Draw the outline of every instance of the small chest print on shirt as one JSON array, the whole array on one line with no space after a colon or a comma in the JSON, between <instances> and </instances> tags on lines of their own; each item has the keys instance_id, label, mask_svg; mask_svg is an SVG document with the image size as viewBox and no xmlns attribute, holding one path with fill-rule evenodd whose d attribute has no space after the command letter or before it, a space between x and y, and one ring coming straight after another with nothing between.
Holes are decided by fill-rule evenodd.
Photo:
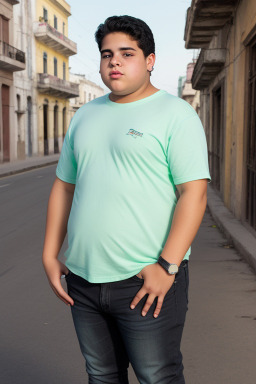
<instances>
[{"instance_id":1,"label":"small chest print on shirt","mask_svg":"<svg viewBox=\"0 0 256 384\"><path fill-rule=\"evenodd\" d=\"M133 129L129 129L129 132L128 130L127 135L131 135L132 137L136 139L138 137L142 137L143 135L144 134L140 132Z\"/></svg>"}]
</instances>

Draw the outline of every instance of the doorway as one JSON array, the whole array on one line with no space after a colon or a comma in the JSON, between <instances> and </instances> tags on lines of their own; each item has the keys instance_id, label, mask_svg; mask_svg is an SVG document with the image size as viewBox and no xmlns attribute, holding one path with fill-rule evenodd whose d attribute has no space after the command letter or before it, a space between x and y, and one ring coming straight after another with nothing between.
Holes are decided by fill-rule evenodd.
<instances>
[{"instance_id":1,"label":"doorway","mask_svg":"<svg viewBox=\"0 0 256 384\"><path fill-rule=\"evenodd\" d=\"M48 155L49 154L48 139L48 103L43 105L43 116L44 134L44 155Z\"/></svg>"},{"instance_id":2,"label":"doorway","mask_svg":"<svg viewBox=\"0 0 256 384\"><path fill-rule=\"evenodd\" d=\"M10 108L9 95L10 93L9 86L3 84L1 89L2 115L3 136L3 161L5 162L10 161L10 125L9 112Z\"/></svg>"}]
</instances>

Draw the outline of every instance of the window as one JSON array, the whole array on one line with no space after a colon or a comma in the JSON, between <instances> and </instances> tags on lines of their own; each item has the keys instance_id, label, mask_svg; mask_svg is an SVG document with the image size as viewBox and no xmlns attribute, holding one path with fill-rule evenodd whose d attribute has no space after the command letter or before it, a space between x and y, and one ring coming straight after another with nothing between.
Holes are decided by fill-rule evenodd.
<instances>
[{"instance_id":1,"label":"window","mask_svg":"<svg viewBox=\"0 0 256 384\"><path fill-rule=\"evenodd\" d=\"M45 51L43 54L43 73L47 73L47 54Z\"/></svg>"},{"instance_id":2,"label":"window","mask_svg":"<svg viewBox=\"0 0 256 384\"><path fill-rule=\"evenodd\" d=\"M84 103L88 102L87 101L87 97L86 99L87 95L85 91L84 93Z\"/></svg>"},{"instance_id":3,"label":"window","mask_svg":"<svg viewBox=\"0 0 256 384\"><path fill-rule=\"evenodd\" d=\"M57 31L57 18L55 14L54 17L54 27Z\"/></svg>"},{"instance_id":4,"label":"window","mask_svg":"<svg viewBox=\"0 0 256 384\"><path fill-rule=\"evenodd\" d=\"M63 35L65 35L65 22L63 22Z\"/></svg>"},{"instance_id":5,"label":"window","mask_svg":"<svg viewBox=\"0 0 256 384\"><path fill-rule=\"evenodd\" d=\"M67 63L63 62L63 80L66 80L66 64Z\"/></svg>"},{"instance_id":6,"label":"window","mask_svg":"<svg viewBox=\"0 0 256 384\"><path fill-rule=\"evenodd\" d=\"M46 8L43 8L43 17L45 22L48 22L48 12Z\"/></svg>"},{"instance_id":7,"label":"window","mask_svg":"<svg viewBox=\"0 0 256 384\"><path fill-rule=\"evenodd\" d=\"M58 77L56 76L58 76L57 69L57 59L58 58L54 57L54 76Z\"/></svg>"},{"instance_id":8,"label":"window","mask_svg":"<svg viewBox=\"0 0 256 384\"><path fill-rule=\"evenodd\" d=\"M95 100L96 96L94 93L94 98Z\"/></svg>"},{"instance_id":9,"label":"window","mask_svg":"<svg viewBox=\"0 0 256 384\"><path fill-rule=\"evenodd\" d=\"M91 101L91 93L89 93L89 100L87 101Z\"/></svg>"},{"instance_id":10,"label":"window","mask_svg":"<svg viewBox=\"0 0 256 384\"><path fill-rule=\"evenodd\" d=\"M19 94L15 95L17 96L17 110L20 111L20 95Z\"/></svg>"}]
</instances>

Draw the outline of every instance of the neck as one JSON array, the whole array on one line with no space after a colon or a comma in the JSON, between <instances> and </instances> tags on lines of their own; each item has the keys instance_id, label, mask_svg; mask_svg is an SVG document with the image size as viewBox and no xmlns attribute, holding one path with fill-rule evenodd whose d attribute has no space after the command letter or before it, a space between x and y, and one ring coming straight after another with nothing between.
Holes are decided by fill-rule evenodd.
<instances>
[{"instance_id":1,"label":"neck","mask_svg":"<svg viewBox=\"0 0 256 384\"><path fill-rule=\"evenodd\" d=\"M110 93L109 97L111 101L118 103L128 103L140 100L141 99L145 98L159 91L159 89L155 87L150 83L144 89L140 89L134 92L123 95L119 95L112 92Z\"/></svg>"}]
</instances>

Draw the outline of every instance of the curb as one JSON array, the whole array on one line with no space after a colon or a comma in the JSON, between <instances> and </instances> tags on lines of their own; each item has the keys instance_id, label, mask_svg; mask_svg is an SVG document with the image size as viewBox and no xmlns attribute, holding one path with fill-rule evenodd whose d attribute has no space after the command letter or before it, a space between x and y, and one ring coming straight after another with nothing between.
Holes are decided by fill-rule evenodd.
<instances>
[{"instance_id":1,"label":"curb","mask_svg":"<svg viewBox=\"0 0 256 384\"><path fill-rule=\"evenodd\" d=\"M24 167L17 169L10 170L0 174L0 179L4 177L13 175L21 173L32 170L38 168L47 167L45 166L53 165L58 163L58 160L53 160L45 163L41 163L28 166L23 165L25 166Z\"/></svg>"},{"instance_id":2,"label":"curb","mask_svg":"<svg viewBox=\"0 0 256 384\"><path fill-rule=\"evenodd\" d=\"M244 225L237 219L234 216L224 204L220 197L217 194L212 187L208 185L208 189L207 193L208 195L207 204L209 208L211 214L214 220L219 228L234 246L241 256L252 268L256 273L256 239L250 231L246 229Z\"/></svg>"}]
</instances>

